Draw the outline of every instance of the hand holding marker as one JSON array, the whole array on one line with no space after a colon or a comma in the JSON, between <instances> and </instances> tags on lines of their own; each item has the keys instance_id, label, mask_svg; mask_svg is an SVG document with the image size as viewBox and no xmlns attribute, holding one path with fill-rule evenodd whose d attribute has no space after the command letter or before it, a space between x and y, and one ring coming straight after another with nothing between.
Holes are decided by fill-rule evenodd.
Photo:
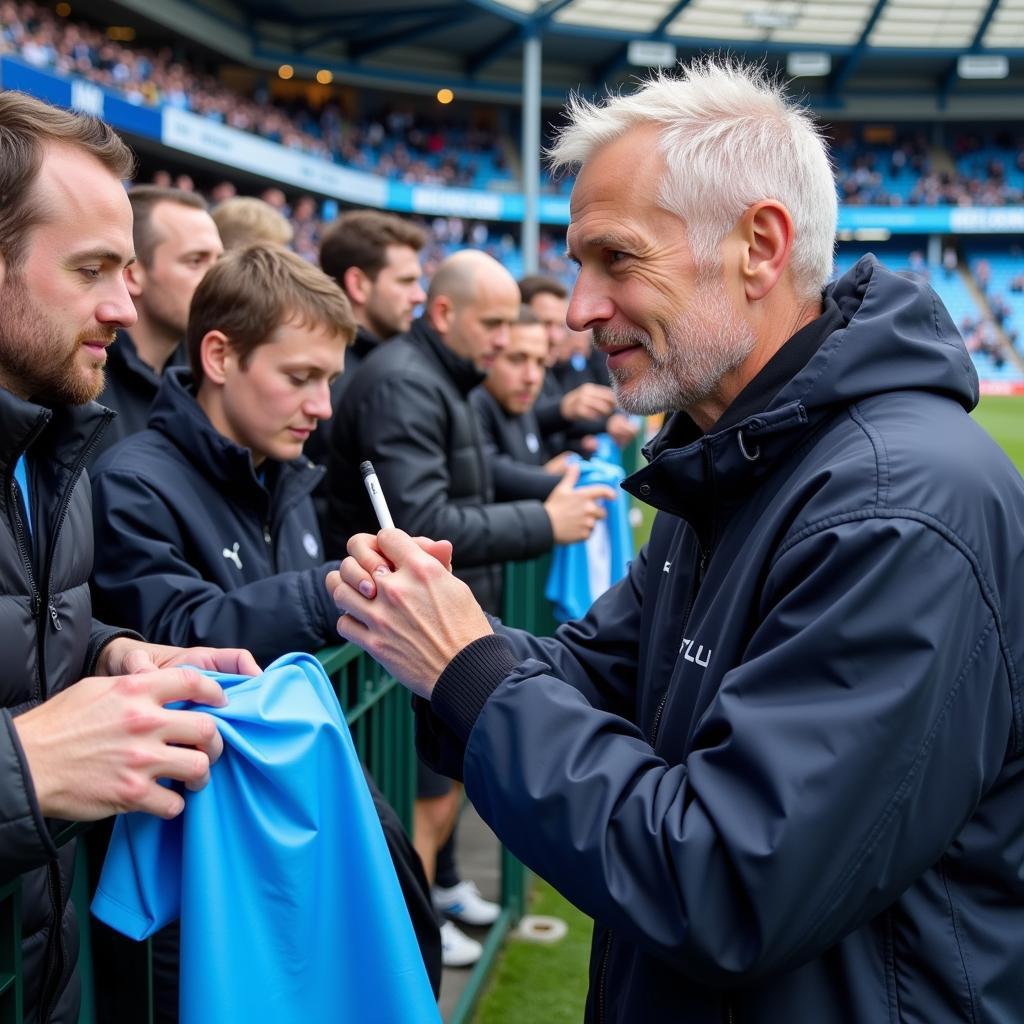
<instances>
[{"instance_id":1,"label":"hand holding marker","mask_svg":"<svg viewBox=\"0 0 1024 1024\"><path fill-rule=\"evenodd\" d=\"M371 461L367 460L360 463L360 470L373 508L378 520L381 529L394 528L394 523Z\"/></svg>"}]
</instances>

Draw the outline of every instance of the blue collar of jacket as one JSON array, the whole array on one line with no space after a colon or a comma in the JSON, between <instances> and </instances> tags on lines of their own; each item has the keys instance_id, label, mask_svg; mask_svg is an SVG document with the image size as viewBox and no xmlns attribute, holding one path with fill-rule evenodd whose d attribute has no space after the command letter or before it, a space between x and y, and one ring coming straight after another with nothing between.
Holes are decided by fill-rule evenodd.
<instances>
[{"instance_id":1,"label":"blue collar of jacket","mask_svg":"<svg viewBox=\"0 0 1024 1024\"><path fill-rule=\"evenodd\" d=\"M471 361L460 357L446 345L438 332L429 323L424 316L413 323L407 335L410 341L421 346L433 359L461 393L465 396L485 379L485 374L480 372Z\"/></svg>"},{"instance_id":2,"label":"blue collar of jacket","mask_svg":"<svg viewBox=\"0 0 1024 1024\"><path fill-rule=\"evenodd\" d=\"M703 435L686 413L676 413L643 452L650 463L624 481L623 488L655 508L685 518L703 536L707 536L715 517L726 515L826 420L861 400L889 391L924 390L945 395L970 410L978 401L978 378L961 337L936 295L924 280L888 272L869 254L825 291L838 305L843 319L805 365L763 409L724 429Z\"/></svg>"},{"instance_id":3,"label":"blue collar of jacket","mask_svg":"<svg viewBox=\"0 0 1024 1024\"><path fill-rule=\"evenodd\" d=\"M197 470L220 487L229 486L239 498L255 501L265 508L273 495L276 503L279 494L295 500L310 493L325 473L325 469L315 466L304 456L289 462L265 462L265 483L261 482L259 474L253 464L251 451L235 443L218 432L196 400L193 389L191 372L187 367L168 369L164 374L148 420L148 427L167 437Z\"/></svg>"},{"instance_id":4,"label":"blue collar of jacket","mask_svg":"<svg viewBox=\"0 0 1024 1024\"><path fill-rule=\"evenodd\" d=\"M68 469L74 468L95 445L107 424L116 414L95 402L90 402L80 406L57 405L52 407L18 397L0 386L0 472L7 472L28 449L33 449L35 455Z\"/></svg>"}]
</instances>

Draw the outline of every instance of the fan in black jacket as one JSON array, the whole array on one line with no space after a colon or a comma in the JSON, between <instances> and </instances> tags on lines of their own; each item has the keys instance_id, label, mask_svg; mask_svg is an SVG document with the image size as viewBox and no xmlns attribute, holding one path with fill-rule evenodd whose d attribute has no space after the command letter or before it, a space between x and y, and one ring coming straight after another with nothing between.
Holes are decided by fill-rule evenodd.
<instances>
[{"instance_id":1,"label":"fan in black jacket","mask_svg":"<svg viewBox=\"0 0 1024 1024\"><path fill-rule=\"evenodd\" d=\"M0 885L19 879L23 1021L70 1024L78 1020L79 987L76 975L78 928L71 898L76 844L54 845L67 819L89 821L130 809L173 816L184 806L180 794L156 781L158 775L202 786L221 744L213 720L197 712L167 711L162 705L176 700L222 703L218 684L172 666L181 664L254 673L259 668L245 651L177 650L143 643L136 633L105 627L92 618L88 581L93 556L91 506L84 466L114 414L90 400L101 390L105 352L115 330L132 326L136 315L122 275L132 256L131 212L120 180L131 175L132 157L118 137L104 123L54 108L16 92L0 93L0 194L0 298L4 311L0 335L0 640L5 659L0 690ZM47 215L35 217L37 203Z\"/></svg>"},{"instance_id":2,"label":"fan in black jacket","mask_svg":"<svg viewBox=\"0 0 1024 1024\"><path fill-rule=\"evenodd\" d=\"M607 488L556 488L546 501L496 502L477 420L467 397L508 340L509 325L517 320L520 302L515 281L495 260L480 252L466 250L446 259L431 282L426 315L413 324L411 331L375 351L354 374L333 428L328 483L329 498L328 553L342 555L348 535L376 527L376 520L360 478L359 463L371 459L396 522L410 532L450 539L455 547L455 571L467 581L484 607L497 611L501 601L501 564L506 561L532 558L559 542L584 539L603 512L598 499L607 493Z\"/></svg>"},{"instance_id":3,"label":"fan in black jacket","mask_svg":"<svg viewBox=\"0 0 1024 1024\"><path fill-rule=\"evenodd\" d=\"M108 352L105 382L99 401L118 414L95 451L94 458L122 438L144 429L165 369L188 364L182 347L191 298L200 280L223 251L219 233L202 197L193 192L142 184L130 190L136 260L126 271L126 280L139 317L130 331L120 330Z\"/></svg>"},{"instance_id":4,"label":"fan in black jacket","mask_svg":"<svg viewBox=\"0 0 1024 1024\"><path fill-rule=\"evenodd\" d=\"M323 472L300 453L314 423L330 415L329 383L340 371L354 326L344 298L331 280L291 252L254 247L225 255L197 290L189 321L189 354L201 382L194 386L191 371L177 368L166 373L146 430L115 445L97 463L93 480L97 556L92 583L96 605L169 644L183 638L243 638L263 663L292 650L316 651L336 641L336 611L325 597L323 580L334 563L326 561L310 495ZM367 778L435 991L440 982L440 939L422 868L394 811ZM174 1003L174 985L165 986L162 1014Z\"/></svg>"}]
</instances>

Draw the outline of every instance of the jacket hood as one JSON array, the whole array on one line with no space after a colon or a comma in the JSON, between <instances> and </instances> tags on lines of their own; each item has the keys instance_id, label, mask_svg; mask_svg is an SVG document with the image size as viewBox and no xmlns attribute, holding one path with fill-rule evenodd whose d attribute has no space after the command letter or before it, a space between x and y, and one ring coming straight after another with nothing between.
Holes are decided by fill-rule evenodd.
<instances>
[{"instance_id":1,"label":"jacket hood","mask_svg":"<svg viewBox=\"0 0 1024 1024\"><path fill-rule=\"evenodd\" d=\"M970 411L978 403L979 387L976 371L959 333L938 296L922 278L888 271L870 254L825 290L839 306L843 324L827 337L805 366L782 388L763 411L729 427L703 435L685 412L673 415L656 438L643 451L651 463L630 477L623 487L652 506L688 519L698 528L708 515L707 487L713 482L715 497L720 500L740 499L818 424L839 409L884 392L922 390L946 396Z\"/></svg>"},{"instance_id":2,"label":"jacket hood","mask_svg":"<svg viewBox=\"0 0 1024 1024\"><path fill-rule=\"evenodd\" d=\"M195 398L190 369L182 367L166 370L149 416L148 428L159 432L169 438L195 466L211 479L223 483L230 482L265 502L269 497L268 490L258 478L250 450L231 441L216 430ZM314 466L302 456L290 462L273 464L280 466L276 487L285 486L288 478L299 477L302 494L309 493L323 475L324 470Z\"/></svg>"}]
</instances>

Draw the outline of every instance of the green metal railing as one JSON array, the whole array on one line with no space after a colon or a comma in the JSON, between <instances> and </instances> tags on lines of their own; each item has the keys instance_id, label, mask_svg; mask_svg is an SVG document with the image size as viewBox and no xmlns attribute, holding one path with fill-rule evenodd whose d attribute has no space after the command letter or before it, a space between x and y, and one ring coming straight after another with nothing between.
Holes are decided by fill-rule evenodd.
<instances>
[{"instance_id":1,"label":"green metal railing","mask_svg":"<svg viewBox=\"0 0 1024 1024\"><path fill-rule=\"evenodd\" d=\"M355 645L345 644L321 650L317 656L332 682L346 715L357 751L380 788L406 826L411 829L415 782L414 718L408 692ZM461 998L447 1024L466 1024L509 929L517 923L525 906L528 874L521 864L503 848L501 852L501 914L484 939L484 954L469 977ZM16 880L0 887L0 1024L23 1024L22 1008L20 882ZM539 634L550 634L555 624L542 594L550 559L545 557L536 561L506 565L504 621ZM79 967L83 984L83 1005L78 1024L91 1024L95 1019L92 995L91 956L88 922L87 870L85 844L79 843L74 894L81 926ZM55 838L59 846L81 833L89 826L73 825Z\"/></svg>"},{"instance_id":2,"label":"green metal railing","mask_svg":"<svg viewBox=\"0 0 1024 1024\"><path fill-rule=\"evenodd\" d=\"M346 644L325 649L317 655L333 684L351 730L357 751L389 802L410 831L415 785L414 719L408 692L356 646ZM523 914L528 890L528 871L503 847L501 851L501 914L484 939L484 954L475 966L447 1024L467 1024L507 934ZM543 593L550 564L549 555L533 561L510 564L506 567L502 621L538 635L550 635L556 625ZM0 1024L23 1024L22 1008L20 882L16 880L0 886ZM80 911L81 943L79 964L83 985L83 1010L78 1024L92 1024L94 1018L88 920L85 843L79 844L74 899ZM640 463L640 439L623 456L628 472ZM55 838L59 846L81 833L89 826L71 825Z\"/></svg>"}]
</instances>

